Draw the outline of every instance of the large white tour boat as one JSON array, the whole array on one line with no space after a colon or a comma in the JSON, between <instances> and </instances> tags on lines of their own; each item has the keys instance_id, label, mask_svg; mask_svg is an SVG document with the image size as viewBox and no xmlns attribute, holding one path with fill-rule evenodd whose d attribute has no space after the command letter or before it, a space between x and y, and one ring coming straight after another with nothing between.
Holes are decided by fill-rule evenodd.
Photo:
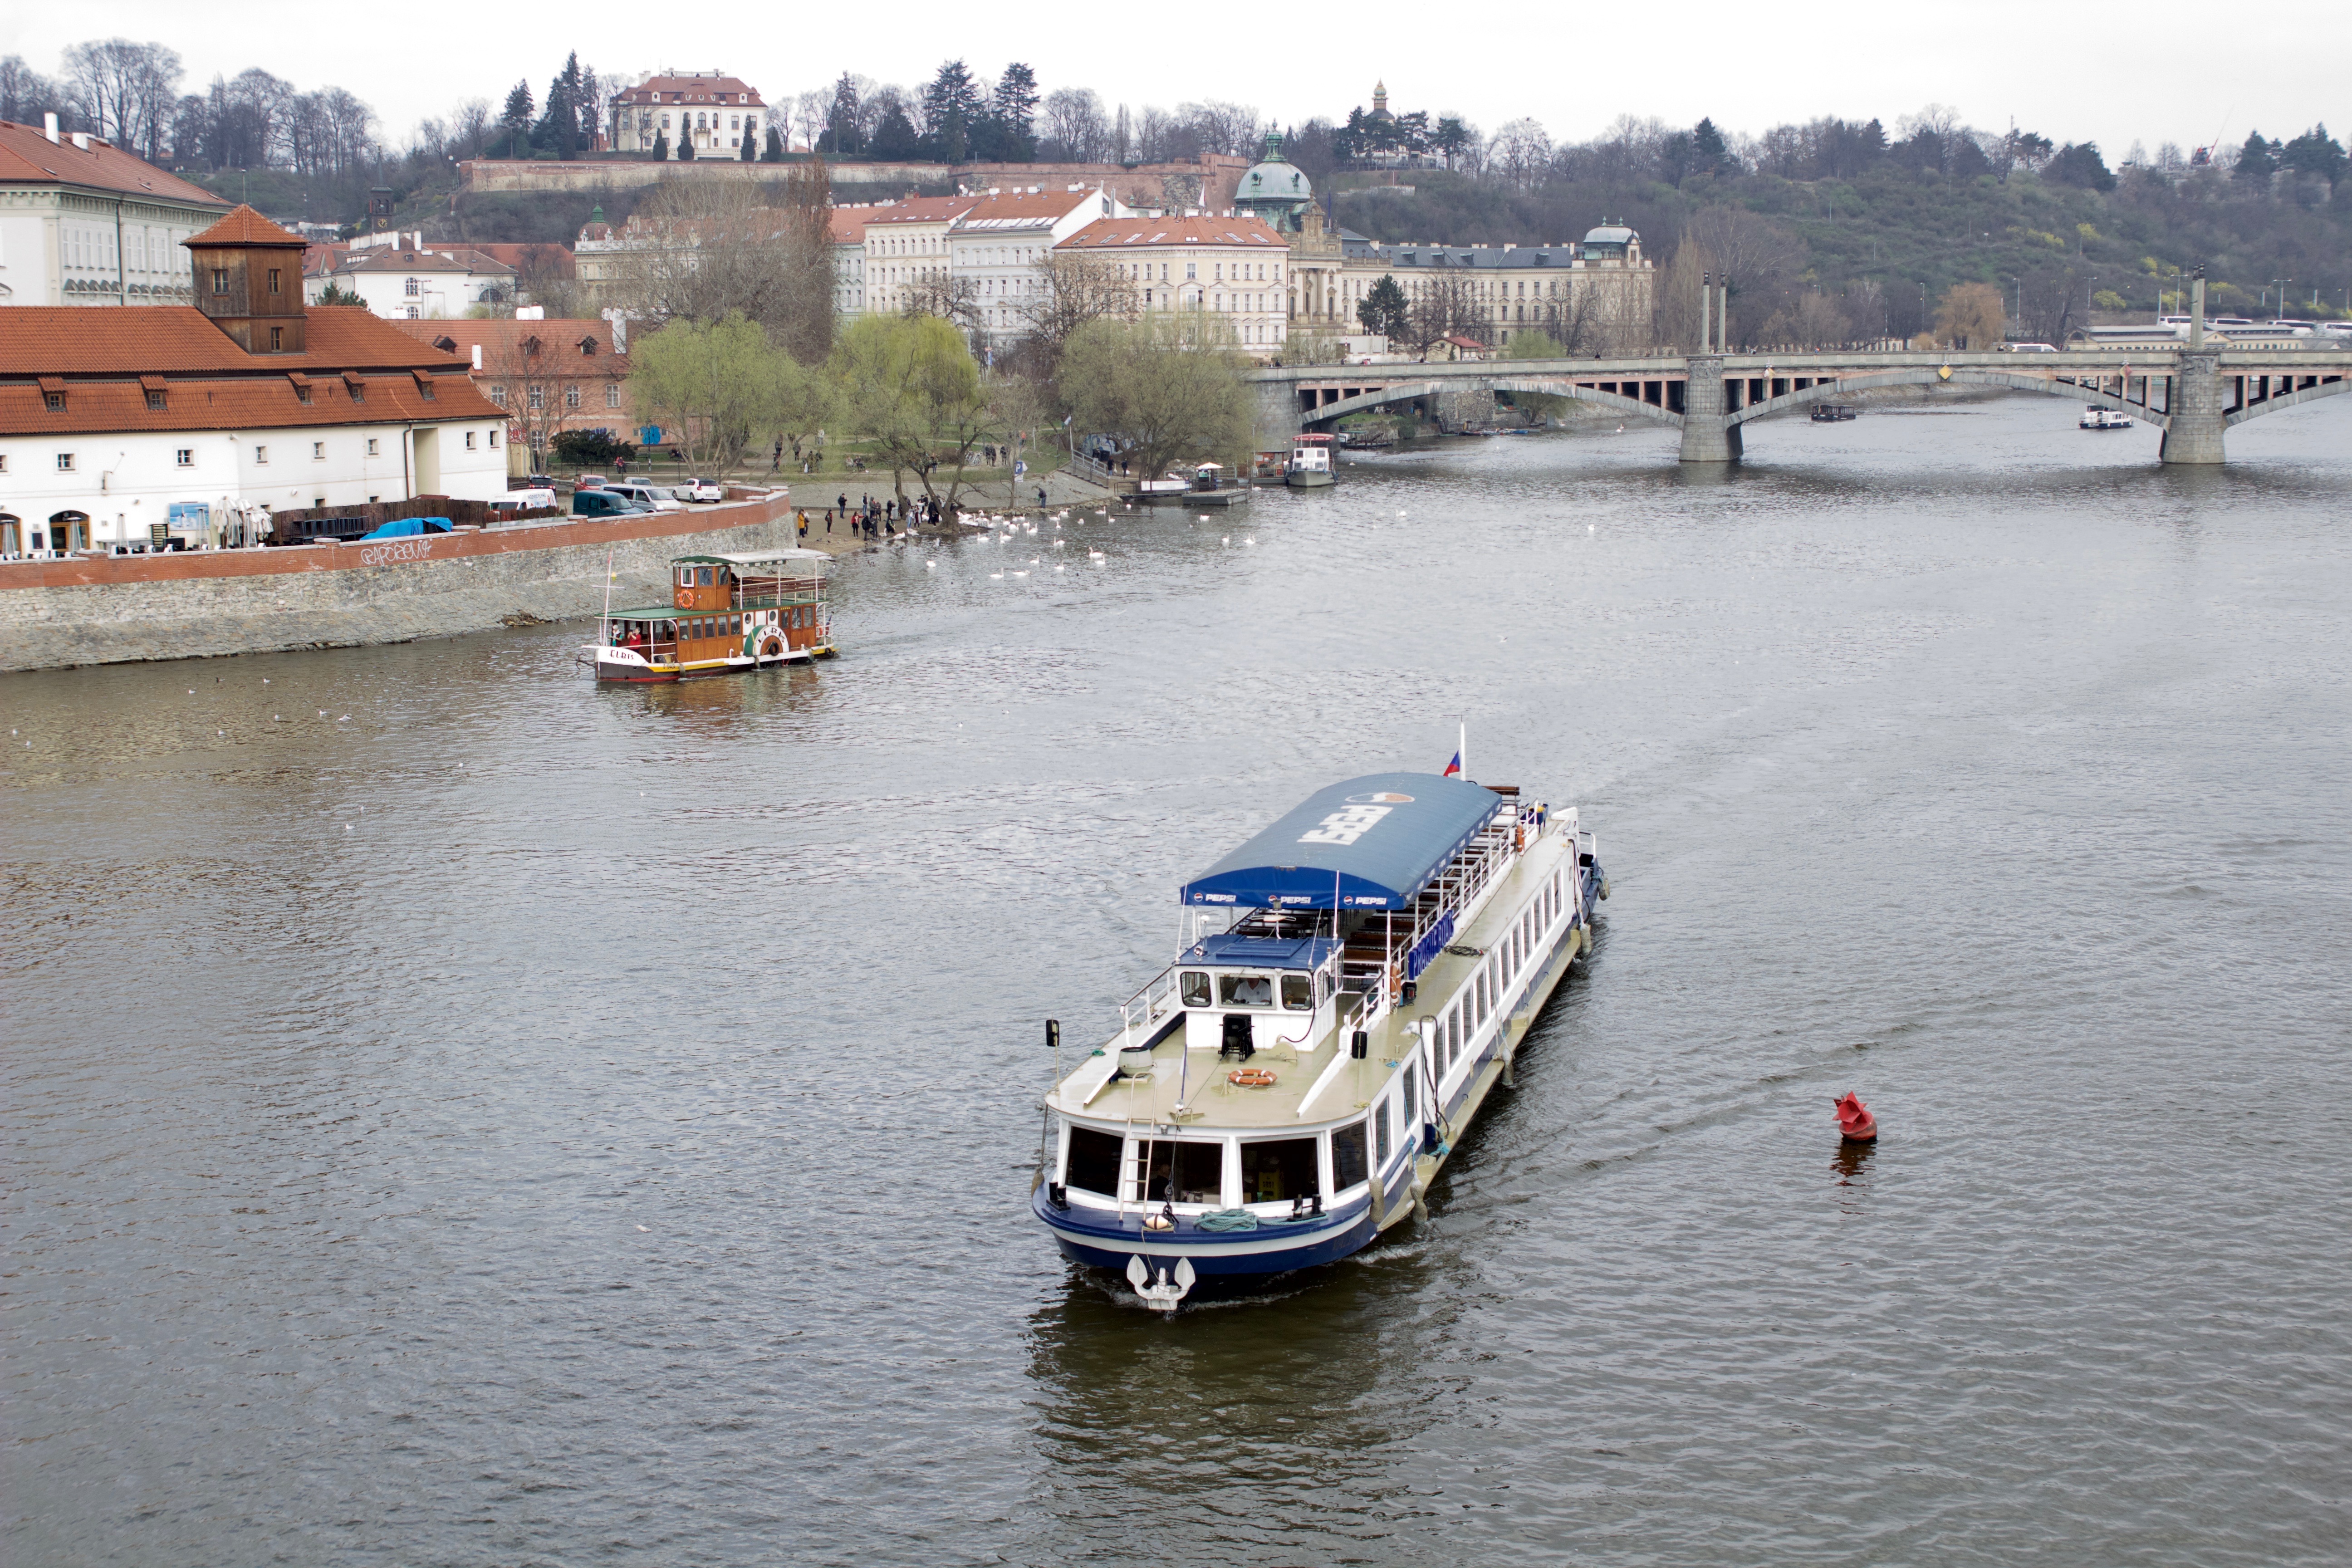
<instances>
[{"instance_id":1,"label":"large white tour boat","mask_svg":"<svg viewBox=\"0 0 2352 1568\"><path fill-rule=\"evenodd\" d=\"M1057 1079L1045 1100L1046 1136L1031 1205L1068 1258L1125 1272L1147 1304L1171 1310L1198 1278L1270 1275L1344 1258L1424 1207L1424 1194L1495 1084L1512 1082L1514 1055L1552 992L1590 942L1590 919L1607 889L1592 834L1514 787L1479 785L1450 774L1397 773L1355 779L1323 789L1181 889L1186 928L1179 957L1124 1005L1120 1031Z\"/></svg>"}]
</instances>

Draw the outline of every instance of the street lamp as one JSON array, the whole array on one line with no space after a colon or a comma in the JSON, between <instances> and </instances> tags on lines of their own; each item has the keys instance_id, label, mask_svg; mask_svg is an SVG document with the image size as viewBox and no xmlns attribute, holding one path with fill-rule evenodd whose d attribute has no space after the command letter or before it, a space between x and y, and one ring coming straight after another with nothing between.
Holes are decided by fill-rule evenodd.
<instances>
[{"instance_id":1,"label":"street lamp","mask_svg":"<svg viewBox=\"0 0 2352 1568\"><path fill-rule=\"evenodd\" d=\"M2280 289L2280 296L2274 314L2274 319L2284 318L2284 286L2294 280L2290 279L2270 279L2270 285Z\"/></svg>"}]
</instances>

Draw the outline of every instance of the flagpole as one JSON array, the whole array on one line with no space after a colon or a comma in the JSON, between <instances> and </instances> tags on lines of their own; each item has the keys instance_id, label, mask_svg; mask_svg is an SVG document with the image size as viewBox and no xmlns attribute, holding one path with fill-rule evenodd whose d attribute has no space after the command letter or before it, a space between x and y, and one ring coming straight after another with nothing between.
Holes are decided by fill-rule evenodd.
<instances>
[{"instance_id":1,"label":"flagpole","mask_svg":"<svg viewBox=\"0 0 2352 1568\"><path fill-rule=\"evenodd\" d=\"M1466 717L1461 723L1458 736L1457 757L1461 763L1462 775L1466 782L1470 777L1466 750Z\"/></svg>"}]
</instances>

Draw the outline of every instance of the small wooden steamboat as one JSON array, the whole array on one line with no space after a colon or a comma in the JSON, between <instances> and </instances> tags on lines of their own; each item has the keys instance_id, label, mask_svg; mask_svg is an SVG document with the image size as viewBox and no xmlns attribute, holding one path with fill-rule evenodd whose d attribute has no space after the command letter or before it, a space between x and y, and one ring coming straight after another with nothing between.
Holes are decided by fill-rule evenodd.
<instances>
[{"instance_id":1,"label":"small wooden steamboat","mask_svg":"<svg viewBox=\"0 0 2352 1568\"><path fill-rule=\"evenodd\" d=\"M677 557L669 563L673 601L666 606L606 611L597 642L581 652L600 683L657 683L812 659L835 654L824 573L831 557L820 551L791 548L751 552Z\"/></svg>"},{"instance_id":2,"label":"small wooden steamboat","mask_svg":"<svg viewBox=\"0 0 2352 1568\"><path fill-rule=\"evenodd\" d=\"M1513 1082L1513 1057L1574 960L1589 948L1592 910L1608 891L1592 834L1516 789L1410 772L1352 779L1320 791L1180 890L1187 926L1177 959L1124 1005L1120 1030L1057 1079L1045 1101L1046 1133L1031 1208L1071 1260L1125 1272L1148 1305L1171 1310L1198 1278L1265 1276L1342 1258L1424 1210L1424 1194L1494 1087Z\"/></svg>"},{"instance_id":3,"label":"small wooden steamboat","mask_svg":"<svg viewBox=\"0 0 2352 1568\"><path fill-rule=\"evenodd\" d=\"M1830 423L1849 422L1858 418L1859 411L1857 405L1838 404L1818 404L1813 406L1809 416L1813 423Z\"/></svg>"}]
</instances>

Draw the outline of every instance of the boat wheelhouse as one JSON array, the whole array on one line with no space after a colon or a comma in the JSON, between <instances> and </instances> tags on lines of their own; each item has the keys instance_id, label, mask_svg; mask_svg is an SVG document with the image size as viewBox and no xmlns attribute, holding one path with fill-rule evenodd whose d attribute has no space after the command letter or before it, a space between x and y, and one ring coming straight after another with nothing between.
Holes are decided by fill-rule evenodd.
<instances>
[{"instance_id":1,"label":"boat wheelhouse","mask_svg":"<svg viewBox=\"0 0 2352 1568\"><path fill-rule=\"evenodd\" d=\"M1336 482L1334 454L1337 442L1333 435L1309 432L1295 436L1286 474L1286 484L1295 488L1317 488L1329 486Z\"/></svg>"},{"instance_id":2,"label":"boat wheelhouse","mask_svg":"<svg viewBox=\"0 0 2352 1568\"><path fill-rule=\"evenodd\" d=\"M605 612L597 642L582 652L600 682L653 683L813 659L834 655L825 572L831 557L818 550L789 548L758 552L681 556L670 561L670 605Z\"/></svg>"},{"instance_id":3,"label":"boat wheelhouse","mask_svg":"<svg viewBox=\"0 0 2352 1568\"><path fill-rule=\"evenodd\" d=\"M1262 1276L1339 1259L1424 1208L1425 1193L1495 1084L1512 1082L1514 1056L1550 995L1589 942L1592 910L1607 890L1593 836L1517 789L1424 773L1382 773L1328 786L1182 888L1183 946L1175 960L1122 1006L1119 1032L1057 1080L1045 1100L1048 1131L1031 1206L1069 1259L1124 1270L1150 1305L1171 1310L1197 1277Z\"/></svg>"}]
</instances>

